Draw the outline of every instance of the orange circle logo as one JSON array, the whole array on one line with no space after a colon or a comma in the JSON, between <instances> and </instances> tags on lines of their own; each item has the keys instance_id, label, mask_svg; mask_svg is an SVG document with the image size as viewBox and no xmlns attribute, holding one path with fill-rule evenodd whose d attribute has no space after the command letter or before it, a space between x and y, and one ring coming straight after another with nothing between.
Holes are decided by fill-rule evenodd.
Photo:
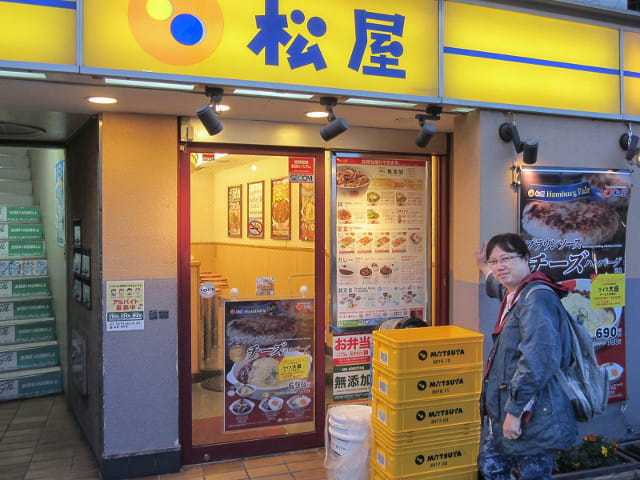
<instances>
[{"instance_id":1,"label":"orange circle logo","mask_svg":"<svg viewBox=\"0 0 640 480\"><path fill-rule=\"evenodd\" d=\"M190 65L202 61L213 53L221 41L224 25L222 11L217 0L130 0L128 11L129 27L139 45L150 55L163 62L174 65Z\"/></svg>"}]
</instances>

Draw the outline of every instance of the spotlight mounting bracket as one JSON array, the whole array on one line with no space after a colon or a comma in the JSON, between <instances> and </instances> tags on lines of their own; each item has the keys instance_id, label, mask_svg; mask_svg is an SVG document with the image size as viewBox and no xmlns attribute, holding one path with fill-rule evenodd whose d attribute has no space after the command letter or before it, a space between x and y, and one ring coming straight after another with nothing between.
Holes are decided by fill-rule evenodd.
<instances>
[{"instance_id":1,"label":"spotlight mounting bracket","mask_svg":"<svg viewBox=\"0 0 640 480\"><path fill-rule=\"evenodd\" d=\"M333 107L337 106L337 97L324 96L319 98L320 104L324 106L326 110L329 114L328 119L329 123L337 119L333 111Z\"/></svg>"},{"instance_id":2,"label":"spotlight mounting bracket","mask_svg":"<svg viewBox=\"0 0 640 480\"><path fill-rule=\"evenodd\" d=\"M499 128L499 135L501 139L505 142L509 142L513 141L514 146L517 153L521 153L523 151L524 145L519 136L516 125L515 123L506 122L501 124Z\"/></svg>"},{"instance_id":3,"label":"spotlight mounting bracket","mask_svg":"<svg viewBox=\"0 0 640 480\"><path fill-rule=\"evenodd\" d=\"M221 101L224 94L224 89L219 87L211 87L207 86L206 88L205 86L205 95L209 97L211 100L211 104L216 104L220 102Z\"/></svg>"},{"instance_id":4,"label":"spotlight mounting bracket","mask_svg":"<svg viewBox=\"0 0 640 480\"><path fill-rule=\"evenodd\" d=\"M320 104L326 107L328 106L333 107L337 104L337 99L336 97L324 96L319 99Z\"/></svg>"},{"instance_id":5,"label":"spotlight mounting bracket","mask_svg":"<svg viewBox=\"0 0 640 480\"><path fill-rule=\"evenodd\" d=\"M415 117L419 122L422 127L427 120L440 120L440 115L443 109L440 105L428 105L426 109L426 114L416 114Z\"/></svg>"}]
</instances>

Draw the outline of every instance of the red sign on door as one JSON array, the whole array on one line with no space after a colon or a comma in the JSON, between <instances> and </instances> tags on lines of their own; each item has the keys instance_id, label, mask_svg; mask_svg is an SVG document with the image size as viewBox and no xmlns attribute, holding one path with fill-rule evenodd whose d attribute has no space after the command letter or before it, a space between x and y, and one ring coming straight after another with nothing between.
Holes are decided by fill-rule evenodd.
<instances>
[{"instance_id":1,"label":"red sign on door","mask_svg":"<svg viewBox=\"0 0 640 480\"><path fill-rule=\"evenodd\" d=\"M289 157L289 179L291 183L313 183L314 165L314 158L298 157Z\"/></svg>"}]
</instances>

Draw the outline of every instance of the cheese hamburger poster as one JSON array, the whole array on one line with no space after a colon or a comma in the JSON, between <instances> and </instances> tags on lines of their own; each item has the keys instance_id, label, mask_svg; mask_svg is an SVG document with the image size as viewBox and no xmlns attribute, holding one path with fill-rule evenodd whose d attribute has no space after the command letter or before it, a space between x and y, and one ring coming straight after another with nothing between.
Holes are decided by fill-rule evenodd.
<instances>
[{"instance_id":1,"label":"cheese hamburger poster","mask_svg":"<svg viewBox=\"0 0 640 480\"><path fill-rule=\"evenodd\" d=\"M582 320L593 337L598 363L610 370L609 402L626 401L624 295L610 296L621 300L603 302L603 294L624 288L626 227L631 185L630 172L626 170L566 169L538 167L525 167L521 171L519 193L519 231L531 253L530 266L532 271L541 271L571 289L563 302L568 311ZM607 284L607 291L595 286Z\"/></svg>"}]
</instances>

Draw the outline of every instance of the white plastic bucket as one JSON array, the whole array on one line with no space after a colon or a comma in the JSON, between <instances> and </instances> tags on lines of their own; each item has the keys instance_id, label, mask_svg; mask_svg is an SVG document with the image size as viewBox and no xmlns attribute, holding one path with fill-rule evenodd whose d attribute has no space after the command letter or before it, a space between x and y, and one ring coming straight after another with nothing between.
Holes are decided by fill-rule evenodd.
<instances>
[{"instance_id":1,"label":"white plastic bucket","mask_svg":"<svg viewBox=\"0 0 640 480\"><path fill-rule=\"evenodd\" d=\"M328 412L327 422L328 440L325 464L329 472L329 478L333 480L369 480L369 452L371 441L371 407L358 405L343 405L330 408Z\"/></svg>"}]
</instances>

